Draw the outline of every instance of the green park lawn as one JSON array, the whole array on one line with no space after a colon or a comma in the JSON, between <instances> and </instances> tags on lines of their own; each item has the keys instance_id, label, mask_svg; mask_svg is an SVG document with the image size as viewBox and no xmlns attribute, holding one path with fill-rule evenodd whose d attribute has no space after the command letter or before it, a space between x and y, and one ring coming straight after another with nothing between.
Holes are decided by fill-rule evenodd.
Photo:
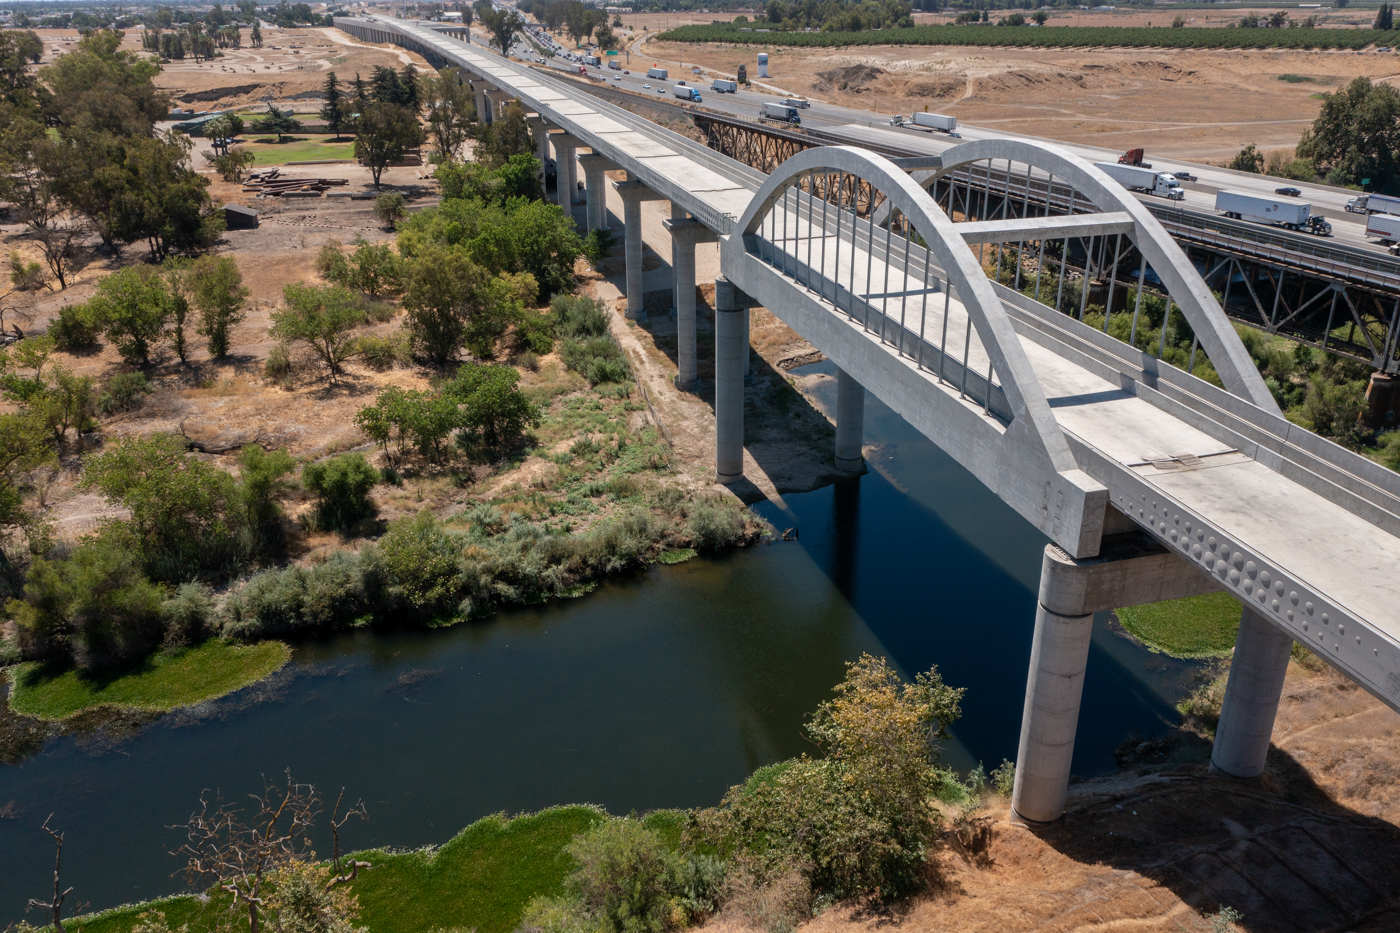
<instances>
[{"instance_id":1,"label":"green park lawn","mask_svg":"<svg viewBox=\"0 0 1400 933\"><path fill-rule=\"evenodd\" d=\"M573 862L562 849L574 836L586 832L605 818L601 808L573 804L513 818L497 815L479 819L440 848L390 852L373 849L353 856L374 866L361 872L352 889L362 909L357 924L377 933L421 933L441 929L473 929L480 933L512 933L529 901L536 896L560 894ZM163 911L172 930L187 922L194 929L214 928L227 914L227 902L218 894L205 904L190 896L179 896L116 909L64 922L67 929L76 933L128 933L141 912L153 910ZM656 811L643 819L673 844L678 844L685 815L677 811Z\"/></svg>"},{"instance_id":2,"label":"green park lawn","mask_svg":"<svg viewBox=\"0 0 1400 933\"><path fill-rule=\"evenodd\" d=\"M290 162L329 159L354 159L353 141L331 142L333 136L287 137L287 141L278 144L272 136L248 136L242 147L254 154L257 160L255 164L259 166L280 165Z\"/></svg>"},{"instance_id":3,"label":"green park lawn","mask_svg":"<svg viewBox=\"0 0 1400 933\"><path fill-rule=\"evenodd\" d=\"M1214 593L1201 596L1127 608L1118 609L1116 613L1124 628L1154 651L1182 658L1218 657L1229 654L1234 645L1241 614L1240 603L1227 593Z\"/></svg>"},{"instance_id":4,"label":"green park lawn","mask_svg":"<svg viewBox=\"0 0 1400 933\"><path fill-rule=\"evenodd\" d=\"M168 710L219 697L263 678L280 668L290 658L290 649L279 641L266 641L246 646L234 646L212 639L194 648L154 653L134 666L101 677L84 674L71 667L58 667L32 662L17 666L12 673L11 708L17 712L48 720L61 720L94 707L106 705L152 710Z\"/></svg>"}]
</instances>

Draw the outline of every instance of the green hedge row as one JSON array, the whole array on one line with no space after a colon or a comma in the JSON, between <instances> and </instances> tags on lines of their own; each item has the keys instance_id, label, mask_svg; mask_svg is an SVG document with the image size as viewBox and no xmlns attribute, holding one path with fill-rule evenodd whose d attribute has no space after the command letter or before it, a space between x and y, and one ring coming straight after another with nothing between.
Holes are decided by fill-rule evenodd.
<instances>
[{"instance_id":1,"label":"green hedge row","mask_svg":"<svg viewBox=\"0 0 1400 933\"><path fill-rule=\"evenodd\" d=\"M908 44L919 45L1055 48L1114 47L1193 49L1360 49L1376 43L1397 41L1396 33L1377 30L1312 29L1218 28L946 26L923 26L860 32L787 33L783 32L742 32L733 24L687 25L661 34L658 38L684 42L725 42L774 46L831 47Z\"/></svg>"}]
</instances>

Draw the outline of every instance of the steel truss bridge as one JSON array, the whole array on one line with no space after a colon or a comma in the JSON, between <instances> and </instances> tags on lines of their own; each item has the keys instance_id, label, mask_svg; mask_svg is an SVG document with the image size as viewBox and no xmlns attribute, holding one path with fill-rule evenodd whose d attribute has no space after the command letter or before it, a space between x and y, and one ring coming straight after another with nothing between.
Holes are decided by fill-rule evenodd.
<instances>
[{"instance_id":1,"label":"steel truss bridge","mask_svg":"<svg viewBox=\"0 0 1400 933\"><path fill-rule=\"evenodd\" d=\"M1091 164L1056 146L1009 138L966 142L932 156L891 158L861 147L821 146L787 154L765 173L680 136L563 81L406 21L366 18L334 21L353 36L421 50L471 76L484 111L517 99L531 114L541 152L553 146L561 178L572 179L576 162L585 168L589 227L606 225L608 187L622 203L628 316L642 316L642 201L669 201L677 294L678 386L694 385L696 373L695 244L719 240L722 275L714 284L716 480L744 487L744 401L749 308L765 306L839 367L834 468L860 470L864 394L871 391L1047 535L1012 807L1028 820L1055 820L1064 810L1094 611L1223 589L1245 606L1212 757L1218 770L1242 777L1262 773L1291 646L1300 641L1395 710L1400 705L1400 476L1286 421L1203 275L1155 214ZM1050 268L1025 258L1073 254L1077 242L1096 268L1148 266L1224 384L1220 389L1085 322L1041 286L1024 295L1015 280ZM1009 284L986 273L987 248L1017 257ZM571 206L578 192L571 180L559 188L562 206ZM928 584L929 612L938 612L936 582ZM1108 276L1110 291L1134 280Z\"/></svg>"}]
</instances>

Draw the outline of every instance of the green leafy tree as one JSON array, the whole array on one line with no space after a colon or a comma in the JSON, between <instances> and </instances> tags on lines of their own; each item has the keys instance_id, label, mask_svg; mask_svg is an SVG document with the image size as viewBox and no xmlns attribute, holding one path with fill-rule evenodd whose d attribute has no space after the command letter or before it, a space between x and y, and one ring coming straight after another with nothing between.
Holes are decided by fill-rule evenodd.
<instances>
[{"instance_id":1,"label":"green leafy tree","mask_svg":"<svg viewBox=\"0 0 1400 933\"><path fill-rule=\"evenodd\" d=\"M344 96L341 92L338 79L334 71L328 73L323 86L323 92L324 103L319 113L320 118L325 121L334 136L339 137L343 121L345 117L344 104Z\"/></svg>"},{"instance_id":2,"label":"green leafy tree","mask_svg":"<svg viewBox=\"0 0 1400 933\"><path fill-rule=\"evenodd\" d=\"M263 39L260 28L260 22L255 18L253 21L249 37L251 43L254 48L261 48L263 45Z\"/></svg>"},{"instance_id":3,"label":"green leafy tree","mask_svg":"<svg viewBox=\"0 0 1400 933\"><path fill-rule=\"evenodd\" d=\"M1261 174L1264 166L1264 156L1260 153L1255 144L1251 143L1239 152L1226 167L1231 169L1256 174Z\"/></svg>"},{"instance_id":4,"label":"green leafy tree","mask_svg":"<svg viewBox=\"0 0 1400 933\"><path fill-rule=\"evenodd\" d=\"M456 159L462 146L469 137L469 129L476 117L474 98L469 87L461 78L456 69L445 68L437 72L426 72L419 80L421 96L428 109L428 131L440 163L449 163Z\"/></svg>"},{"instance_id":5,"label":"green leafy tree","mask_svg":"<svg viewBox=\"0 0 1400 933\"><path fill-rule=\"evenodd\" d=\"M5 548L12 543L16 535L27 534L43 525L41 517L24 505L28 474L55 461L46 426L30 411L0 414L0 567L8 568L9 560Z\"/></svg>"},{"instance_id":6,"label":"green leafy tree","mask_svg":"<svg viewBox=\"0 0 1400 933\"><path fill-rule=\"evenodd\" d=\"M256 155L252 152L241 147L235 147L222 153L217 153L206 151L201 155L212 165L223 181L228 182L240 182L246 177L249 168L256 163Z\"/></svg>"},{"instance_id":7,"label":"green leafy tree","mask_svg":"<svg viewBox=\"0 0 1400 933\"><path fill-rule=\"evenodd\" d=\"M476 9L476 19L483 24L490 33L496 45L500 48L503 55L507 53L513 42L515 34L524 28L525 22L518 12L512 9L495 8L488 0L479 0Z\"/></svg>"},{"instance_id":8,"label":"green leafy tree","mask_svg":"<svg viewBox=\"0 0 1400 933\"><path fill-rule=\"evenodd\" d=\"M1297 147L1297 155L1302 159L1308 159L1335 184L1355 184L1368 177L1373 190L1389 193L1400 193L1400 109L1400 91L1385 83L1374 83L1368 78L1360 77L1341 90L1325 95L1320 112L1309 131L1305 132Z\"/></svg>"},{"instance_id":9,"label":"green leafy tree","mask_svg":"<svg viewBox=\"0 0 1400 933\"><path fill-rule=\"evenodd\" d=\"M365 315L354 294L344 287L333 285L318 286L294 283L284 287L285 310L272 313L271 336L281 341L301 343L309 347L326 366L332 385L343 375L345 363L356 354L355 328L365 323Z\"/></svg>"},{"instance_id":10,"label":"green leafy tree","mask_svg":"<svg viewBox=\"0 0 1400 933\"><path fill-rule=\"evenodd\" d=\"M316 517L318 526L335 529L343 529L373 513L373 505L368 495L379 479L379 473L359 453L349 453L307 465L302 471L302 483L307 490L317 496Z\"/></svg>"},{"instance_id":11,"label":"green leafy tree","mask_svg":"<svg viewBox=\"0 0 1400 933\"><path fill-rule=\"evenodd\" d=\"M513 157L533 155L534 149L534 138L523 106L517 101L511 101L505 108L500 118L490 124L478 124L479 138L473 154L474 159L489 168L496 169L508 163Z\"/></svg>"},{"instance_id":12,"label":"green leafy tree","mask_svg":"<svg viewBox=\"0 0 1400 933\"><path fill-rule=\"evenodd\" d=\"M462 249L430 248L408 265L403 303L408 315L408 325L417 350L439 365L452 360L468 342L484 357L518 311L510 305L510 286L468 258Z\"/></svg>"},{"instance_id":13,"label":"green leafy tree","mask_svg":"<svg viewBox=\"0 0 1400 933\"><path fill-rule=\"evenodd\" d=\"M164 266L164 272L170 289L170 312L167 339L182 364L188 363L189 347L187 333L187 325L191 307L188 280L191 262L185 258L168 259Z\"/></svg>"},{"instance_id":14,"label":"green leafy tree","mask_svg":"<svg viewBox=\"0 0 1400 933\"><path fill-rule=\"evenodd\" d=\"M227 256L205 256L195 261L186 278L193 303L201 313L196 332L207 338L208 353L216 359L227 355L230 348L230 331L245 318L245 303L251 291L243 285L242 274L235 260Z\"/></svg>"},{"instance_id":15,"label":"green leafy tree","mask_svg":"<svg viewBox=\"0 0 1400 933\"><path fill-rule=\"evenodd\" d=\"M89 313L101 326L126 363L143 366L150 366L152 354L164 341L171 312L171 295L165 278L152 267L137 266L124 269L110 275L99 282L95 295L88 303Z\"/></svg>"},{"instance_id":16,"label":"green leafy tree","mask_svg":"<svg viewBox=\"0 0 1400 933\"><path fill-rule=\"evenodd\" d=\"M489 447L496 448L519 437L526 429L540 425L541 412L518 387L519 374L515 367L469 363L463 365L453 379L443 387L442 395L460 405L460 426Z\"/></svg>"},{"instance_id":17,"label":"green leafy tree","mask_svg":"<svg viewBox=\"0 0 1400 933\"><path fill-rule=\"evenodd\" d=\"M256 538L259 551L264 552L281 545L284 513L278 501L291 490L291 482L286 478L296 470L297 464L284 448L269 452L254 444L249 444L242 449L239 456L238 498L245 526Z\"/></svg>"},{"instance_id":18,"label":"green leafy tree","mask_svg":"<svg viewBox=\"0 0 1400 933\"><path fill-rule=\"evenodd\" d=\"M284 113L275 107L272 103L268 103L268 112L262 119L253 122L251 128L253 132L275 134L277 143L282 143L286 137L302 131L303 125L289 113Z\"/></svg>"},{"instance_id":19,"label":"green leafy tree","mask_svg":"<svg viewBox=\"0 0 1400 933\"><path fill-rule=\"evenodd\" d=\"M380 195L375 199L374 210L375 216L391 229L408 214L406 202L402 195L397 192L389 192Z\"/></svg>"},{"instance_id":20,"label":"green leafy tree","mask_svg":"<svg viewBox=\"0 0 1400 933\"><path fill-rule=\"evenodd\" d=\"M424 133L417 119L410 110L397 105L375 102L364 108L356 125L355 153L358 160L370 169L375 187L379 188L384 170L411 150L421 145L424 139Z\"/></svg>"},{"instance_id":21,"label":"green leafy tree","mask_svg":"<svg viewBox=\"0 0 1400 933\"><path fill-rule=\"evenodd\" d=\"M122 34L105 30L94 30L87 33L73 50L59 57L40 72L39 81L47 90L44 107L50 123L57 126L63 136L97 133L108 133L122 137L150 137L156 121L165 119L169 111L169 95L156 89L153 79L161 71L158 63L143 58L135 52L121 49Z\"/></svg>"},{"instance_id":22,"label":"green leafy tree","mask_svg":"<svg viewBox=\"0 0 1400 933\"><path fill-rule=\"evenodd\" d=\"M360 410L355 419L357 426L388 453L391 444L399 458L405 457L412 449L431 459L439 459L444 452L444 443L462 423L462 415L455 400L431 391L406 390L390 385L381 391L374 404Z\"/></svg>"}]
</instances>

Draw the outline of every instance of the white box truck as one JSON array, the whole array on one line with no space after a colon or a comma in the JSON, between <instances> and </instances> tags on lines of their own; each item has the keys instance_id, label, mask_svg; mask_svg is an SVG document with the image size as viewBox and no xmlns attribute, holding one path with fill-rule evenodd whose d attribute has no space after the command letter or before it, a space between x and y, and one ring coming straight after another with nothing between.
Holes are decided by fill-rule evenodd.
<instances>
[{"instance_id":1,"label":"white box truck","mask_svg":"<svg viewBox=\"0 0 1400 933\"><path fill-rule=\"evenodd\" d=\"M1168 173L1154 171L1150 169L1117 163L1097 162L1095 166L1130 191L1138 191L1172 200L1183 200L1184 192L1177 180Z\"/></svg>"},{"instance_id":2,"label":"white box truck","mask_svg":"<svg viewBox=\"0 0 1400 933\"><path fill-rule=\"evenodd\" d=\"M932 113L916 112L912 114L912 124L919 128L948 133L954 132L957 126L956 117Z\"/></svg>"},{"instance_id":3,"label":"white box truck","mask_svg":"<svg viewBox=\"0 0 1400 933\"><path fill-rule=\"evenodd\" d=\"M673 93L675 97L685 100L697 102L701 102L702 98L698 89L686 86L682 83L673 87Z\"/></svg>"},{"instance_id":4,"label":"white box truck","mask_svg":"<svg viewBox=\"0 0 1400 933\"><path fill-rule=\"evenodd\" d=\"M601 67L602 62L598 56L589 54L591 55L585 55L583 60L585 64L594 67Z\"/></svg>"},{"instance_id":5,"label":"white box truck","mask_svg":"<svg viewBox=\"0 0 1400 933\"><path fill-rule=\"evenodd\" d=\"M781 103L769 102L762 105L759 114L761 120L775 120L795 124L800 124L800 117L796 108Z\"/></svg>"},{"instance_id":6,"label":"white box truck","mask_svg":"<svg viewBox=\"0 0 1400 933\"><path fill-rule=\"evenodd\" d=\"M1228 217L1257 223L1275 225L1323 236L1331 235L1331 225L1320 215L1311 215L1311 203L1294 201L1288 198L1273 199L1229 191L1219 191L1216 196L1215 209L1224 213Z\"/></svg>"},{"instance_id":7,"label":"white box truck","mask_svg":"<svg viewBox=\"0 0 1400 933\"><path fill-rule=\"evenodd\" d=\"M711 89L717 93L737 93L738 85L736 81L716 78L713 82Z\"/></svg>"},{"instance_id":8,"label":"white box truck","mask_svg":"<svg viewBox=\"0 0 1400 933\"><path fill-rule=\"evenodd\" d=\"M668 73L667 69L656 67L650 67L647 72L647 77L653 79L668 80Z\"/></svg>"},{"instance_id":9,"label":"white box truck","mask_svg":"<svg viewBox=\"0 0 1400 933\"><path fill-rule=\"evenodd\" d=\"M800 109L806 109L810 107L810 102L805 98L783 98L780 102L788 106Z\"/></svg>"},{"instance_id":10,"label":"white box truck","mask_svg":"<svg viewBox=\"0 0 1400 933\"><path fill-rule=\"evenodd\" d=\"M1368 214L1378 213L1396 215L1400 215L1400 198L1377 194L1360 195L1348 201L1345 208L1348 212Z\"/></svg>"},{"instance_id":11,"label":"white box truck","mask_svg":"<svg viewBox=\"0 0 1400 933\"><path fill-rule=\"evenodd\" d=\"M1365 232L1368 237L1375 237L1381 241L1381 245L1386 246L1392 255L1400 254L1400 229L1400 216L1386 213L1369 215Z\"/></svg>"}]
</instances>

